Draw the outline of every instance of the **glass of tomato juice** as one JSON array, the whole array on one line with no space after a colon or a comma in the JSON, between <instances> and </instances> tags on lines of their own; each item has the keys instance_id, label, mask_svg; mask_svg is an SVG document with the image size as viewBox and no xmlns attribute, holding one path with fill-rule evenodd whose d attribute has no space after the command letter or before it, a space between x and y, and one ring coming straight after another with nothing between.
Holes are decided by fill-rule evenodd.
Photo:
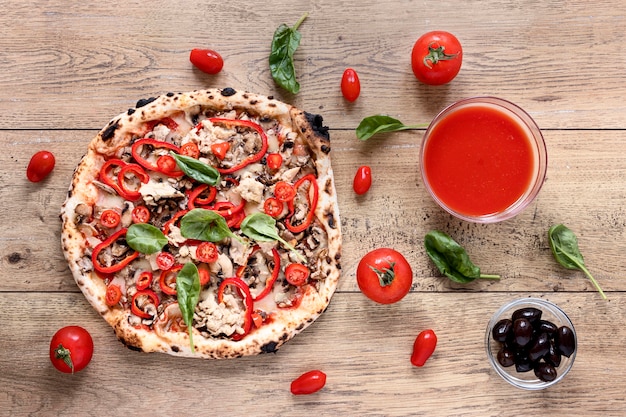
<instances>
[{"instance_id":1,"label":"glass of tomato juice","mask_svg":"<svg viewBox=\"0 0 626 417\"><path fill-rule=\"evenodd\" d=\"M479 223L492 223L508 219L520 213L537 195L544 181L547 168L547 152L541 131L531 117L523 110L511 102L494 97L475 97L457 101L440 112L430 124L424 136L420 151L420 167L423 180L428 191L434 200L449 213L463 220Z\"/></svg>"}]
</instances>

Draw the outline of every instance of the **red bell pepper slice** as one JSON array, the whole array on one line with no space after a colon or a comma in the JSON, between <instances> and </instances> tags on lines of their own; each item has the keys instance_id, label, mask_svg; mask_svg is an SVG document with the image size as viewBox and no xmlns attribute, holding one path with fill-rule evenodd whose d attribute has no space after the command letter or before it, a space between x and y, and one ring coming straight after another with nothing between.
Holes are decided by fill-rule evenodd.
<instances>
[{"instance_id":1,"label":"red bell pepper slice","mask_svg":"<svg viewBox=\"0 0 626 417\"><path fill-rule=\"evenodd\" d=\"M127 184L126 179L130 174L136 176L142 184L148 183L150 178L149 176L140 165L136 164L126 164L122 166L118 174L118 183L120 188L125 194L129 200L133 201L141 198L141 194L138 189L132 189L128 188Z\"/></svg>"},{"instance_id":2,"label":"red bell pepper slice","mask_svg":"<svg viewBox=\"0 0 626 417\"><path fill-rule=\"evenodd\" d=\"M253 297L253 301L258 301L262 299L270 293L279 275L281 262L280 255L276 249L272 247L272 251L274 264L270 277L267 278L264 289L260 293ZM245 272L246 265L242 265L237 269L236 274L237 277L242 278ZM254 253L260 249L259 245L255 245L252 250L252 251L248 257L248 259L255 254Z\"/></svg>"},{"instance_id":3,"label":"red bell pepper slice","mask_svg":"<svg viewBox=\"0 0 626 417\"><path fill-rule=\"evenodd\" d=\"M251 128L256 131L261 139L262 143L260 150L256 154L248 156L237 164L230 168L221 168L217 167L217 170L222 174L227 174L235 172L253 163L260 161L266 153L268 148L268 139L262 127L258 124L248 120L221 118L209 118L210 122L214 124L219 124Z\"/></svg>"},{"instance_id":4,"label":"red bell pepper slice","mask_svg":"<svg viewBox=\"0 0 626 417\"><path fill-rule=\"evenodd\" d=\"M159 285L162 292L168 295L177 295L177 289L169 284L176 284L176 278L177 274L183 267L182 263L174 266L168 270L163 270L159 277Z\"/></svg>"},{"instance_id":5,"label":"red bell pepper slice","mask_svg":"<svg viewBox=\"0 0 626 417\"><path fill-rule=\"evenodd\" d=\"M184 171L178 170L173 166L168 159L160 159L166 156L173 159L170 155L163 155L157 158L154 162L150 161L142 155L143 147L151 147L150 152L151 152L157 149L165 149L180 153L180 148L175 145L170 143L148 138L143 138L134 142L131 148L131 152L133 157L137 163L146 169L162 173L169 176L176 177L184 175Z\"/></svg>"},{"instance_id":6,"label":"red bell pepper slice","mask_svg":"<svg viewBox=\"0 0 626 417\"><path fill-rule=\"evenodd\" d=\"M95 247L92 253L92 262L95 270L100 273L109 274L120 271L136 258L139 256L139 252L133 250L131 253L122 260L116 264L109 266L102 265L99 259L100 252L114 243L121 237L126 235L127 230L126 228L122 228L103 241Z\"/></svg>"},{"instance_id":7,"label":"red bell pepper slice","mask_svg":"<svg viewBox=\"0 0 626 417\"><path fill-rule=\"evenodd\" d=\"M299 233L307 229L311 224L315 214L315 210L318 202L319 194L319 188L317 183L317 179L314 174L309 174L299 179L294 185L294 187L297 191L302 184L308 181L310 183L308 199L308 203L309 209L306 217L304 221L297 225L292 225L291 220L294 213L294 201L295 199L288 202L288 206L290 211L290 215L285 224L288 229L293 233ZM311 198L310 193L312 187L313 195Z\"/></svg>"},{"instance_id":8,"label":"red bell pepper slice","mask_svg":"<svg viewBox=\"0 0 626 417\"><path fill-rule=\"evenodd\" d=\"M159 299L155 292L149 289L145 289L136 292L133 296L131 300L131 312L135 315L139 317L145 319L149 319L154 317L143 309L137 305L138 297L147 297L152 304L154 304L155 308L160 304Z\"/></svg>"},{"instance_id":9,"label":"red bell pepper slice","mask_svg":"<svg viewBox=\"0 0 626 417\"><path fill-rule=\"evenodd\" d=\"M106 161L100 169L99 177L100 181L112 188L119 195L123 198L130 201L134 201L141 198L141 194L138 192L127 193L126 188L120 185L120 174L124 173L124 168L129 164L119 159L114 158ZM116 174L112 172L117 168L120 170Z\"/></svg>"},{"instance_id":10,"label":"red bell pepper slice","mask_svg":"<svg viewBox=\"0 0 626 417\"><path fill-rule=\"evenodd\" d=\"M138 276L137 278L136 285L137 290L141 290L148 289L152 284L153 278L153 274L151 271L145 270L147 271L142 271Z\"/></svg>"},{"instance_id":11,"label":"red bell pepper slice","mask_svg":"<svg viewBox=\"0 0 626 417\"><path fill-rule=\"evenodd\" d=\"M195 205L206 205L211 203L215 198L217 194L217 190L216 187L210 186L207 184L201 184L189 191L188 196L188 209L191 210L197 207ZM201 197L208 188L209 191L207 197Z\"/></svg>"},{"instance_id":12,"label":"red bell pepper slice","mask_svg":"<svg viewBox=\"0 0 626 417\"><path fill-rule=\"evenodd\" d=\"M232 335L232 340L237 341L243 339L250 331L252 327L253 300L248 285L241 278L235 277L227 278L223 280L218 289L218 303L223 303L224 290L227 286L232 285L236 287L239 291L239 295L243 297L245 307L243 328L244 332L242 334L236 333Z\"/></svg>"}]
</instances>

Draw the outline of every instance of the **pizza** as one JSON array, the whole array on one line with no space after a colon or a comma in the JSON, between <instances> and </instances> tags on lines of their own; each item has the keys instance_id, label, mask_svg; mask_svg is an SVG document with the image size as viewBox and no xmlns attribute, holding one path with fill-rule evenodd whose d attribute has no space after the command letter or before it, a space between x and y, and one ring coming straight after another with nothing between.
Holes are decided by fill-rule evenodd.
<instances>
[{"instance_id":1,"label":"pizza","mask_svg":"<svg viewBox=\"0 0 626 417\"><path fill-rule=\"evenodd\" d=\"M341 229L330 154L330 138L322 118L270 97L226 88L167 94L138 101L135 107L113 118L94 138L74 172L67 197L61 209L63 252L75 281L87 300L114 330L118 340L133 350L202 358L231 358L273 352L316 320L327 307L340 278Z\"/></svg>"}]
</instances>

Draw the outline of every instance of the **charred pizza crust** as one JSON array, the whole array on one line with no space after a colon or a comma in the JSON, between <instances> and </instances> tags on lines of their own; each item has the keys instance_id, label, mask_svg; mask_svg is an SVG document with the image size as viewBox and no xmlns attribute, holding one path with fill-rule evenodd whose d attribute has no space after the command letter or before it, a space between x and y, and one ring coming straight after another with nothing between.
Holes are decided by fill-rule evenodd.
<instances>
[{"instance_id":1,"label":"charred pizza crust","mask_svg":"<svg viewBox=\"0 0 626 417\"><path fill-rule=\"evenodd\" d=\"M170 93L138 102L136 107L112 119L90 143L87 152L75 170L66 200L62 208L62 248L72 274L83 294L96 311L111 325L119 339L129 348L146 352L162 352L173 355L206 358L230 358L276 351L279 347L306 328L326 309L335 290L340 276L341 233L336 193L330 159L330 139L321 117L304 112L272 98L227 88L180 93ZM105 303L106 282L94 272L90 257L93 246L80 228L81 222L100 198L101 191L95 183L101 167L108 158L119 157L121 152L143 134L146 123L183 112L190 119L206 110L225 112L230 111L243 112L261 119L271 119L288 128L309 146L315 169L319 191L319 200L315 210L315 219L327 235L327 252L317 265L318 278L315 284L307 286L301 304L296 308L275 310L272 321L256 329L241 340L236 341L226 337L206 337L194 331L195 354L191 352L187 331L172 331L167 322L169 316L177 314L175 305L161 311L150 329L132 323L130 309L119 306L110 307Z\"/></svg>"}]
</instances>

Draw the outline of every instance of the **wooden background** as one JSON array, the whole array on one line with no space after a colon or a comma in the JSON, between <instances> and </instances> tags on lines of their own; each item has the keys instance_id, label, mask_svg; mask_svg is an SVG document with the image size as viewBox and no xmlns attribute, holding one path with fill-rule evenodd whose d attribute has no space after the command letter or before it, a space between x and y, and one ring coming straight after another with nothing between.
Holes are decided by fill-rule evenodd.
<instances>
[{"instance_id":1,"label":"wooden background","mask_svg":"<svg viewBox=\"0 0 626 417\"><path fill-rule=\"evenodd\" d=\"M191 0L85 2L4 0L0 22L0 205L3 219L0 234L0 416L198 415L437 416L618 416L626 414L625 242L626 124L626 7L621 0L576 1L500 0L470 1L299 0L218 2ZM210 87L232 87L275 96L310 112L321 113L330 128L344 239L343 278L326 314L276 354L225 361L206 361L132 352L124 348L80 294L62 257L58 214L74 169L92 137L113 117L146 96ZM427 195L418 174L418 151L423 129L384 135L363 143L353 133L362 117L385 112L409 124L429 122L443 107L460 98L491 94L513 101L531 113L543 131L550 156L546 181L538 199L516 219L493 225L469 224L446 215ZM571 317L580 339L573 371L559 384L541 392L527 392L509 386L489 367L484 348L484 331L492 312L511 299L534 296L557 302ZM413 291L399 303L389 306L375 305L358 292L354 268L365 252L384 245L402 251L414 269ZM451 84L439 87L420 86L410 70L410 51L417 37L435 28L456 33L464 48L463 70ZM459 286L440 277L423 251L423 236L432 229L445 230L461 243L484 271L502 274L502 280ZM305 11L310 15L300 28L302 43L295 56L301 91L296 97L282 91L272 82L267 63L272 34L280 23L294 24ZM47 357L50 338L58 328L74 323L88 329L95 340L93 363L75 376L62 375L51 366ZM563 222L576 232L586 263L610 299L604 302L581 272L563 270L553 259L546 239L549 226ZM415 335L427 327L435 330L440 340L436 352L424 368L413 368L408 360ZM30 184L24 174L31 155L42 148L54 152L57 163L52 175L42 183ZM289 393L290 380L315 367L328 374L326 387L315 395L296 397ZM193 47L216 49L226 62L220 75L210 76L193 69L187 58ZM351 105L342 98L338 84L345 67L356 68L362 83L361 97ZM363 163L373 167L374 184L368 194L358 198L350 188L354 172Z\"/></svg>"}]
</instances>

